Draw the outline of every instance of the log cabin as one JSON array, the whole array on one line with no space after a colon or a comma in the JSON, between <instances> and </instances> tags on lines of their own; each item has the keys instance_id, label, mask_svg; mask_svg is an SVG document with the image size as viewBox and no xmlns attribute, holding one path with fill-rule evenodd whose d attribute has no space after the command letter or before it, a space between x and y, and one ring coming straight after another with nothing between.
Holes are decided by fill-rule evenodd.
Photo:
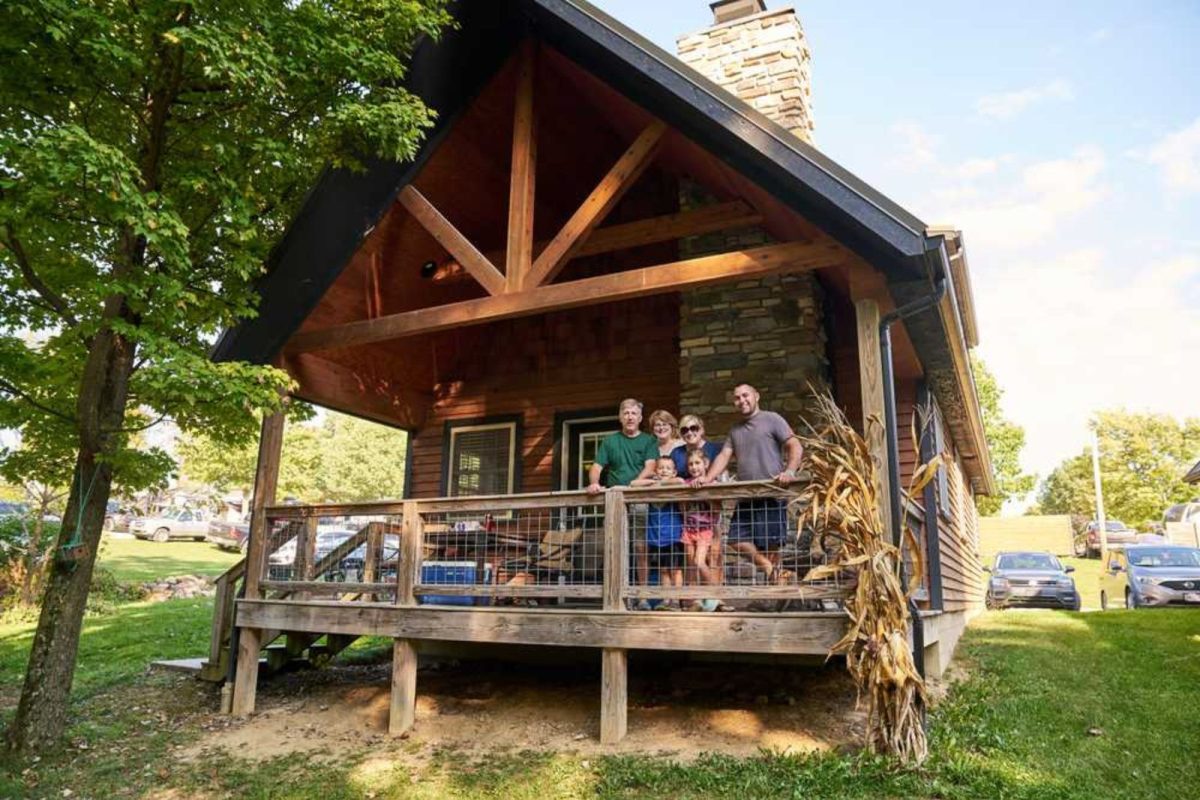
<instances>
[{"instance_id":1,"label":"log cabin","mask_svg":"<svg viewBox=\"0 0 1200 800\"><path fill-rule=\"evenodd\" d=\"M623 736L629 649L824 655L845 629L841 584L805 582L804 565L830 556L798 530L791 529L772 576L724 547L714 560L715 585L669 586L670 565L645 566L646 511L689 500L707 501L724 522L738 502L789 497L779 486L732 482L698 490L661 487L581 492L600 439L616 430L620 399L699 416L718 441L737 418L729 397L736 382L755 385L766 407L802 428L813 388L828 392L869 438L885 497L904 486L917 463L943 453L949 467L916 497L905 498L902 523L917 534L904 559L922 567L917 600L927 673L943 669L967 620L983 603L975 496L994 488L969 353L978 338L963 232L951 227L931 227L834 162L812 144L808 44L792 9L767 9L761 0L719 0L710 28L681 37L675 57L581 0L465 1L455 5L457 26L415 52L408 84L438 115L416 158L404 163L368 162L364 171L329 170L318 180L273 255L260 285L260 314L223 334L212 357L275 365L293 376L294 398L408 431L406 496L350 506L277 506L275 492L283 418L263 420L248 558L221 580L208 672L219 679L233 673L232 712L253 712L261 651L278 638L285 658L307 648L334 651L360 635L394 638L391 729L402 733L414 723L417 650L433 641L592 647L602 656L601 740L614 743ZM701 596L721 600L732 613L666 612L667 604ZM349 530L332 544L321 543L329 519Z\"/></svg>"}]
</instances>

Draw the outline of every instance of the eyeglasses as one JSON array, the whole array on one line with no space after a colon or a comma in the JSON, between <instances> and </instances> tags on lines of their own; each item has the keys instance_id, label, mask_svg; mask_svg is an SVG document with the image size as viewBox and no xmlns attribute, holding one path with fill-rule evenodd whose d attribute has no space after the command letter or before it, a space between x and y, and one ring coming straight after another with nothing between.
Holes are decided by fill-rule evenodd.
<instances>
[{"instance_id":1,"label":"eyeglasses","mask_svg":"<svg viewBox=\"0 0 1200 800\"><path fill-rule=\"evenodd\" d=\"M698 433L702 431L702 427L698 425L693 426L685 426L680 428L680 432L683 434L692 433Z\"/></svg>"}]
</instances>

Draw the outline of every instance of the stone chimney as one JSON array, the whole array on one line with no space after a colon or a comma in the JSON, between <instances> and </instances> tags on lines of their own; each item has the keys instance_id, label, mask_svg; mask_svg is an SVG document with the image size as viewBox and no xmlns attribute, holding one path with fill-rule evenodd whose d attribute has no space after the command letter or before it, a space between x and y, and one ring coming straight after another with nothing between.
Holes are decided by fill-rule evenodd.
<instances>
[{"instance_id":1,"label":"stone chimney","mask_svg":"<svg viewBox=\"0 0 1200 800\"><path fill-rule=\"evenodd\" d=\"M749 382L762 392L763 407L783 414L796 427L805 412L809 385L819 388L829 386L830 373L823 317L824 293L813 273L781 275L681 292L680 324L681 411L701 416L709 433L720 438L738 417L729 400L734 383ZM810 144L813 126L809 96L809 52L801 26L791 8L766 11L763 0L722 0L712 3L714 26L677 39L680 59ZM769 244L772 240L763 228L751 228L692 237L681 242L681 258ZM693 208L715 202L701 187L685 179L680 188L680 208Z\"/></svg>"},{"instance_id":2,"label":"stone chimney","mask_svg":"<svg viewBox=\"0 0 1200 800\"><path fill-rule=\"evenodd\" d=\"M681 60L808 143L812 143L813 123L810 74L810 54L802 27L792 8L766 9L764 0L718 0L710 4L714 17L713 25L701 31L679 37L677 41L678 54Z\"/></svg>"}]
</instances>

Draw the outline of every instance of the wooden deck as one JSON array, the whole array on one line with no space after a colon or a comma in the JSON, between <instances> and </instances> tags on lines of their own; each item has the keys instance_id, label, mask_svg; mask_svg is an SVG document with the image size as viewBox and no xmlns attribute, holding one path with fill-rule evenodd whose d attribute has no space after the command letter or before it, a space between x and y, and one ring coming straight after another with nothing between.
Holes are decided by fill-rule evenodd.
<instances>
[{"instance_id":1,"label":"wooden deck","mask_svg":"<svg viewBox=\"0 0 1200 800\"><path fill-rule=\"evenodd\" d=\"M661 586L664 567L646 568L648 508L672 509L700 501L727 523L741 501L794 500L794 493L766 483L735 483L702 488L615 489L598 496L567 492L344 505L263 507L254 525L245 569L246 597L235 600L236 569L228 572L214 619L211 674L223 674L221 654L229 649L233 625L239 630L232 712L242 714L253 712L260 652L281 635L288 644L275 646L281 659L325 639L324 653L362 636L386 636L395 640L390 731L401 734L411 726L415 701L417 642L425 641L591 648L601 651L602 741L615 743L624 733L628 650L652 650L781 655L825 655L845 632L847 619L840 602L853 585L842 579L807 581L802 554L828 559L797 540L796 509L792 507L788 542L778 554L775 575L726 546L718 560L719 585ZM730 613L631 609L643 600L655 603L716 597L737 607Z\"/></svg>"}]
</instances>

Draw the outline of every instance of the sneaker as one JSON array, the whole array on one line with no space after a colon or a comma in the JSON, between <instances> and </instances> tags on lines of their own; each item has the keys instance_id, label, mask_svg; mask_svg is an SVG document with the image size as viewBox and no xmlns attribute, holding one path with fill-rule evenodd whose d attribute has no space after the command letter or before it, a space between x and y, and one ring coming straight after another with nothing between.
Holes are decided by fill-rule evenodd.
<instances>
[{"instance_id":1,"label":"sneaker","mask_svg":"<svg viewBox=\"0 0 1200 800\"><path fill-rule=\"evenodd\" d=\"M638 611L648 611L653 610L649 600L645 599L641 599L636 605L634 609Z\"/></svg>"},{"instance_id":2,"label":"sneaker","mask_svg":"<svg viewBox=\"0 0 1200 800\"><path fill-rule=\"evenodd\" d=\"M699 606L699 610L705 612L715 612L720 604L717 599L710 598L700 601Z\"/></svg>"}]
</instances>

